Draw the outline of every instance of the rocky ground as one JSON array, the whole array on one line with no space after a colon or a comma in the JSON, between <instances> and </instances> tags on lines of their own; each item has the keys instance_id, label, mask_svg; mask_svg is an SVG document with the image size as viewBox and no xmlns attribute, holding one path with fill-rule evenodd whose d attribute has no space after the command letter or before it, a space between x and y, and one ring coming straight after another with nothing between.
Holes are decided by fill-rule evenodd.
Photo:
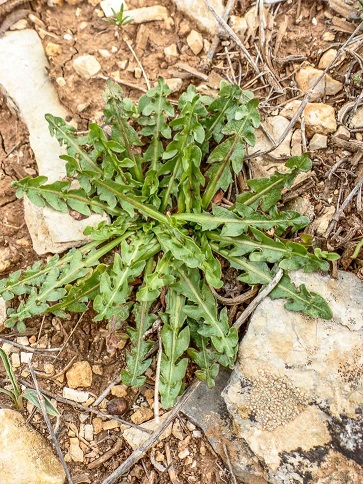
<instances>
[{"instance_id":1,"label":"rocky ground","mask_svg":"<svg viewBox=\"0 0 363 484\"><path fill-rule=\"evenodd\" d=\"M10 0L0 3L0 41L0 207L0 277L51 253L82 242L84 221L38 209L17 199L10 182L39 173L55 180L64 175L64 168L57 158L62 153L54 139L49 138L43 115L47 112L68 118L82 133L92 121L102 122L102 92L108 77L119 82L128 96L135 101L160 75L166 79L176 97L191 83L201 92L214 96L222 78L253 91L260 101L263 126L258 132L256 147L250 149L243 177L266 176L290 157L309 150L314 165L311 173L298 179L291 191L284 193L284 205L308 215L312 221L307 230L319 248L338 251L342 259L332 265L331 280L315 280L308 283L327 287L327 299L342 296L331 325L304 331L305 318L287 331L282 306L273 324L269 319L269 307L262 306L251 322L240 350L239 362L223 398L219 397L230 375L223 373L213 398L206 398L206 391L197 389L163 436L118 482L232 482L239 477L244 482L359 482L362 478L361 446L362 364L359 347L362 336L362 251L353 253L363 236L362 208L363 144L363 38L357 1L279 1L253 2L228 2L228 25L217 39L218 23L204 2L140 0L128 0L126 13L133 22L120 27L104 21L120 8L120 0L68 0L33 1L20 7ZM51 419L63 454L74 483L102 483L150 434L126 425L124 420L138 426L146 422L155 430L152 408L155 364L148 375L147 385L136 392L121 385L118 377L124 361L127 342L105 325L93 323L91 312L64 320L54 317L35 318L28 324L25 336L6 330L0 336L20 381L32 384L28 366L29 354L40 385L61 412L61 420ZM29 483L35 455L44 455L43 481L36 466L34 482L64 482L63 472L40 440L40 451L30 436L12 450L7 440L1 462L25 462L25 482ZM32 427L51 441L42 415L29 403L22 413ZM11 434L15 443L20 442L14 428L21 425L9 410L1 410L0 431ZM272 399L271 415L258 409L263 398ZM216 11L223 16L223 2L213 1ZM348 271L350 279L341 274L336 285L337 269ZM15 455L20 446L24 451L18 459L6 457ZM265 356L261 358L259 348L267 348ZM263 332L268 318L270 333ZM284 400L280 413L274 410ZM283 389L273 396L278 384ZM233 309L238 316L242 306ZM1 402L10 404L2 394Z\"/></svg>"}]
</instances>

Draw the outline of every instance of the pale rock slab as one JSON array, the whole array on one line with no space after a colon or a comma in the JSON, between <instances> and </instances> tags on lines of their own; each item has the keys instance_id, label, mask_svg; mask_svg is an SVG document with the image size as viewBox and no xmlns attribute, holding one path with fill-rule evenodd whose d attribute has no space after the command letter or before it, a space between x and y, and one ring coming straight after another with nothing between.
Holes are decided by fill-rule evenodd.
<instances>
[{"instance_id":1,"label":"pale rock slab","mask_svg":"<svg viewBox=\"0 0 363 484\"><path fill-rule=\"evenodd\" d=\"M24 200L24 215L32 240L34 250L40 255L48 253L61 253L70 248L80 246L92 240L83 234L84 229L89 225L96 226L106 218L98 214L93 214L88 218L81 220L76 220L70 215L55 211L49 207L38 207L33 204L25 197Z\"/></svg>"},{"instance_id":2,"label":"pale rock slab","mask_svg":"<svg viewBox=\"0 0 363 484\"><path fill-rule=\"evenodd\" d=\"M337 50L332 48L324 52L320 59L318 66L319 69L325 69L333 60L336 56L337 54Z\"/></svg>"},{"instance_id":3,"label":"pale rock slab","mask_svg":"<svg viewBox=\"0 0 363 484\"><path fill-rule=\"evenodd\" d=\"M66 175L65 162L58 158L66 152L59 145L57 140L49 134L48 124L45 119L45 114L49 113L64 118L69 114L60 103L55 89L48 77L46 69L49 65L40 40L35 30L24 30L22 31L10 32L0 39L0 88L5 89L9 96L16 104L29 131L29 139L38 167L39 175L47 176L50 183L61 179ZM83 234L84 228L89 225L96 225L105 218L95 214L81 221L76 221L69 215L55 211L48 207L40 208L35 206L28 200L24 199L25 218L33 242L34 250L40 255L50 252L59 253L71 247L83 244L89 240Z\"/></svg>"},{"instance_id":4,"label":"pale rock slab","mask_svg":"<svg viewBox=\"0 0 363 484\"><path fill-rule=\"evenodd\" d=\"M150 438L150 434L142 431L134 427L130 427L121 424L121 431L123 437L131 447L134 450L138 448ZM142 427L148 430L155 431L165 420L168 417L169 413L165 413L165 414L161 416L157 424L154 419L140 425ZM163 440L167 438L171 435L172 428L172 424L170 424L161 435L158 440Z\"/></svg>"},{"instance_id":5,"label":"pale rock slab","mask_svg":"<svg viewBox=\"0 0 363 484\"><path fill-rule=\"evenodd\" d=\"M363 107L359 107L361 108L358 108L354 115L353 115L351 120L349 124L352 129L356 129L363 128Z\"/></svg>"},{"instance_id":6,"label":"pale rock slab","mask_svg":"<svg viewBox=\"0 0 363 484\"><path fill-rule=\"evenodd\" d=\"M327 148L327 137L328 136L317 133L316 132L310 141L309 146L309 150L312 151L316 151L318 150Z\"/></svg>"},{"instance_id":7,"label":"pale rock slab","mask_svg":"<svg viewBox=\"0 0 363 484\"><path fill-rule=\"evenodd\" d=\"M173 0L173 2L179 10L187 16L194 22L198 25L198 27L207 32L211 35L216 35L219 31L219 26L214 16L203 1L187 0ZM224 6L222 0L210 0L210 2L221 17L224 11Z\"/></svg>"},{"instance_id":8,"label":"pale rock slab","mask_svg":"<svg viewBox=\"0 0 363 484\"><path fill-rule=\"evenodd\" d=\"M234 423L235 435L246 442L249 448L265 468L267 481L276 484L291 482L309 482L319 483L336 482L361 482L363 478L363 417L361 409L363 404L363 359L361 352L363 341L363 282L351 273L339 272L338 280L317 274L305 274L300 271L289 274L296 285L305 284L309 290L318 293L328 301L333 313L332 320L313 319L303 314L287 311L284 307L285 301L265 299L256 310L251 319L248 330L240 346L237 364L228 385L222 394ZM339 480L348 467L353 480Z\"/></svg>"},{"instance_id":9,"label":"pale rock slab","mask_svg":"<svg viewBox=\"0 0 363 484\"><path fill-rule=\"evenodd\" d=\"M77 57L73 60L73 67L77 74L84 79L87 80L91 79L95 75L101 70L101 65L93 55L88 54Z\"/></svg>"},{"instance_id":10,"label":"pale rock slab","mask_svg":"<svg viewBox=\"0 0 363 484\"><path fill-rule=\"evenodd\" d=\"M0 409L0 462L1 484L63 484L65 481L65 473L59 461L53 454L44 438L39 434L29 425L27 425L21 414L15 411L7 409Z\"/></svg>"},{"instance_id":11,"label":"pale rock slab","mask_svg":"<svg viewBox=\"0 0 363 484\"><path fill-rule=\"evenodd\" d=\"M324 235L324 234L328 228L333 216L335 213L335 207L333 206L329 206L325 208L324 207L323 213L318 217L311 223L310 228L312 231L318 235Z\"/></svg>"},{"instance_id":12,"label":"pale rock slab","mask_svg":"<svg viewBox=\"0 0 363 484\"><path fill-rule=\"evenodd\" d=\"M112 17L114 16L113 9L117 14L120 10L122 5L124 5L124 8L125 16L127 15L126 12L127 7L124 1L125 0L104 0L100 2L100 5L106 17Z\"/></svg>"},{"instance_id":13,"label":"pale rock slab","mask_svg":"<svg viewBox=\"0 0 363 484\"><path fill-rule=\"evenodd\" d=\"M234 32L240 37L242 38L246 32L248 28L247 22L245 18L243 17L236 16L232 15L230 18L229 23Z\"/></svg>"},{"instance_id":14,"label":"pale rock slab","mask_svg":"<svg viewBox=\"0 0 363 484\"><path fill-rule=\"evenodd\" d=\"M190 48L194 54L194 55L198 55L202 50L203 48L203 39L202 35L198 32L194 30L193 29L187 37L187 43Z\"/></svg>"},{"instance_id":15,"label":"pale rock slab","mask_svg":"<svg viewBox=\"0 0 363 484\"><path fill-rule=\"evenodd\" d=\"M336 137L344 140L349 141L350 137L350 131L344 126L339 126L339 127L334 135Z\"/></svg>"},{"instance_id":16,"label":"pale rock slab","mask_svg":"<svg viewBox=\"0 0 363 484\"><path fill-rule=\"evenodd\" d=\"M279 115L268 117L263 123L264 130L259 127L255 132L256 142L254 147L248 147L248 153L251 154L267 151L273 147L272 140L276 143L286 128L289 124L289 120L283 116ZM268 154L276 159L286 158L291 156L291 149L290 145L291 143L292 133L290 129L282 144ZM266 135L265 130L271 138Z\"/></svg>"},{"instance_id":17,"label":"pale rock slab","mask_svg":"<svg viewBox=\"0 0 363 484\"><path fill-rule=\"evenodd\" d=\"M180 78L168 78L164 80L170 89L172 94L173 93L177 92L182 88L183 82L183 80Z\"/></svg>"},{"instance_id":18,"label":"pale rock slab","mask_svg":"<svg viewBox=\"0 0 363 484\"><path fill-rule=\"evenodd\" d=\"M88 392L72 389L68 387L63 387L63 397L78 403L86 403L89 398L89 394Z\"/></svg>"},{"instance_id":19,"label":"pale rock slab","mask_svg":"<svg viewBox=\"0 0 363 484\"><path fill-rule=\"evenodd\" d=\"M79 439L75 437L70 439L69 456L73 462L80 462L80 463L84 462L84 454L81 448L80 449L80 444Z\"/></svg>"},{"instance_id":20,"label":"pale rock slab","mask_svg":"<svg viewBox=\"0 0 363 484\"><path fill-rule=\"evenodd\" d=\"M306 130L308 135L311 136L316 133L325 134L334 133L337 128L337 124L335 116L335 111L332 106L322 103L308 103L304 110L304 115ZM295 100L290 102L281 110L280 115L284 116L291 119L301 105L301 101Z\"/></svg>"},{"instance_id":21,"label":"pale rock slab","mask_svg":"<svg viewBox=\"0 0 363 484\"><path fill-rule=\"evenodd\" d=\"M343 86L341 82L334 80L330 75L326 74L319 82L315 88L314 88L310 97L310 100L315 101L319 100L326 95L333 95L337 93L342 90ZM321 75L324 72L311 66L307 66L299 70L296 75L296 82L298 87L305 93L309 91L317 80Z\"/></svg>"},{"instance_id":22,"label":"pale rock slab","mask_svg":"<svg viewBox=\"0 0 363 484\"><path fill-rule=\"evenodd\" d=\"M60 103L56 92L47 75L46 69L49 65L43 50L42 44L35 30L22 30L24 31L9 32L0 39L0 83L16 104L29 130L29 141L35 156L40 174L47 176L50 182L58 180L66 174L64 161L58 158L65 152L59 146L58 141L49 135L48 124L44 117L46 113L51 113L55 116L65 117L69 114Z\"/></svg>"},{"instance_id":23,"label":"pale rock slab","mask_svg":"<svg viewBox=\"0 0 363 484\"><path fill-rule=\"evenodd\" d=\"M81 387L90 387L92 384L92 371L91 366L88 361L80 361L73 364L71 368L66 372L66 377L69 388L73 389Z\"/></svg>"},{"instance_id":24,"label":"pale rock slab","mask_svg":"<svg viewBox=\"0 0 363 484\"><path fill-rule=\"evenodd\" d=\"M134 24L140 24L152 21L164 21L165 26L169 31L174 24L174 20L170 17L168 9L161 5L156 5L149 7L144 7L137 9L131 10L127 10L127 16L131 18Z\"/></svg>"}]
</instances>

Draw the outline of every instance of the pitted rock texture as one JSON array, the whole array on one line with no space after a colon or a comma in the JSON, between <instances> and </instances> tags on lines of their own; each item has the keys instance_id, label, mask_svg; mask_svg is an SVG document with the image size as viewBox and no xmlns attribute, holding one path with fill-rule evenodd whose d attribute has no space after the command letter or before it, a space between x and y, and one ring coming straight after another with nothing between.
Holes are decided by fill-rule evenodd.
<instances>
[{"instance_id":1,"label":"pitted rock texture","mask_svg":"<svg viewBox=\"0 0 363 484\"><path fill-rule=\"evenodd\" d=\"M313 319L303 314L290 312L284 309L284 301L265 299L252 316L249 327L240 347L237 365L223 394L229 412L233 420L236 436L244 441L266 470L266 481L276 483L304 482L329 483L363 482L363 359L361 350L363 342L363 282L351 273L340 272L338 281L326 276L297 272L290 275L296 284L305 284L309 290L321 294L329 303L333 312L333 320Z\"/></svg>"},{"instance_id":2,"label":"pitted rock texture","mask_svg":"<svg viewBox=\"0 0 363 484\"><path fill-rule=\"evenodd\" d=\"M3 484L63 484L65 481L65 474L62 466L58 460L54 455L45 439L30 426L25 421L21 414L15 411L8 409L0 409L0 482Z\"/></svg>"}]
</instances>

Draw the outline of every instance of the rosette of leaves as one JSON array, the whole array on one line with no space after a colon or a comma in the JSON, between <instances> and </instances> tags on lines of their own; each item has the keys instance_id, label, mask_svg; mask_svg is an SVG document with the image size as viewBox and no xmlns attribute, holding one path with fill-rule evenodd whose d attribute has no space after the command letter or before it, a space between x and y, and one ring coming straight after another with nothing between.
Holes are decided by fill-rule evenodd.
<instances>
[{"instance_id":1,"label":"rosette of leaves","mask_svg":"<svg viewBox=\"0 0 363 484\"><path fill-rule=\"evenodd\" d=\"M158 85L141 97L137 105L124 97L118 85L107 83L104 115L107 132L96 124L90 124L87 136L77 136L75 129L60 118L46 115L50 131L66 149L67 179L51 183L44 177L27 178L15 183L18 197L25 195L37 206L47 205L61 212L72 210L88 217L92 212L108 215L108 220L85 230L91 242L78 249L74 248L62 256L55 255L45 263L38 262L23 272L19 270L0 282L0 293L5 300L20 298L20 304L8 310L7 326L24 330L26 319L49 312L63 318L67 312L82 312L91 304L99 322L116 318L119 325L127 321L130 344L122 377L123 383L136 387L145 384L145 372L151 363L150 350L153 344L151 328L157 318L162 326L161 335L162 353L160 379L161 403L166 408L171 407L183 389L183 380L190 360L198 366L197 376L212 387L220 365L233 367L238 345L238 332L229 322L226 308L220 306L210 288L218 289L223 287L221 263L239 270L239 280L251 286L269 284L279 266L286 273L269 296L286 299L286 308L318 318L329 318L333 315L325 300L304 286L296 287L287 275L289 270L328 271L330 260L337 256L317 249L312 250L295 235L309 223L309 219L293 211L281 211L276 207L283 189L290 187L298 173L310 170L311 162L306 155L289 159L283 173L277 172L269 178L247 180L248 190L235 194L235 203L227 208L212 202L217 192L227 190L242 168L246 146L255 144L255 131L260 123L258 104L252 93L223 82L216 98L200 95L192 85L181 95L176 106L169 101L170 90L163 80L159 78Z\"/></svg>"}]
</instances>

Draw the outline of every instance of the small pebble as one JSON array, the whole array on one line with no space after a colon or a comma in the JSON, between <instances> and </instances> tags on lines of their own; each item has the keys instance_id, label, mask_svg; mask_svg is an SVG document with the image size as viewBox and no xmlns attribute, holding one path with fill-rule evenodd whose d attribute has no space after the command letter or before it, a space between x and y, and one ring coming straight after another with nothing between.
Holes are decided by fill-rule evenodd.
<instances>
[{"instance_id":1,"label":"small pebble","mask_svg":"<svg viewBox=\"0 0 363 484\"><path fill-rule=\"evenodd\" d=\"M11 357L11 364L13 368L19 368L21 366L19 353L12 353L10 359Z\"/></svg>"},{"instance_id":2,"label":"small pebble","mask_svg":"<svg viewBox=\"0 0 363 484\"><path fill-rule=\"evenodd\" d=\"M120 398L115 398L110 401L107 405L107 413L111 415L118 415L120 416L124 414L128 409L128 403L126 399L122 397Z\"/></svg>"}]
</instances>

